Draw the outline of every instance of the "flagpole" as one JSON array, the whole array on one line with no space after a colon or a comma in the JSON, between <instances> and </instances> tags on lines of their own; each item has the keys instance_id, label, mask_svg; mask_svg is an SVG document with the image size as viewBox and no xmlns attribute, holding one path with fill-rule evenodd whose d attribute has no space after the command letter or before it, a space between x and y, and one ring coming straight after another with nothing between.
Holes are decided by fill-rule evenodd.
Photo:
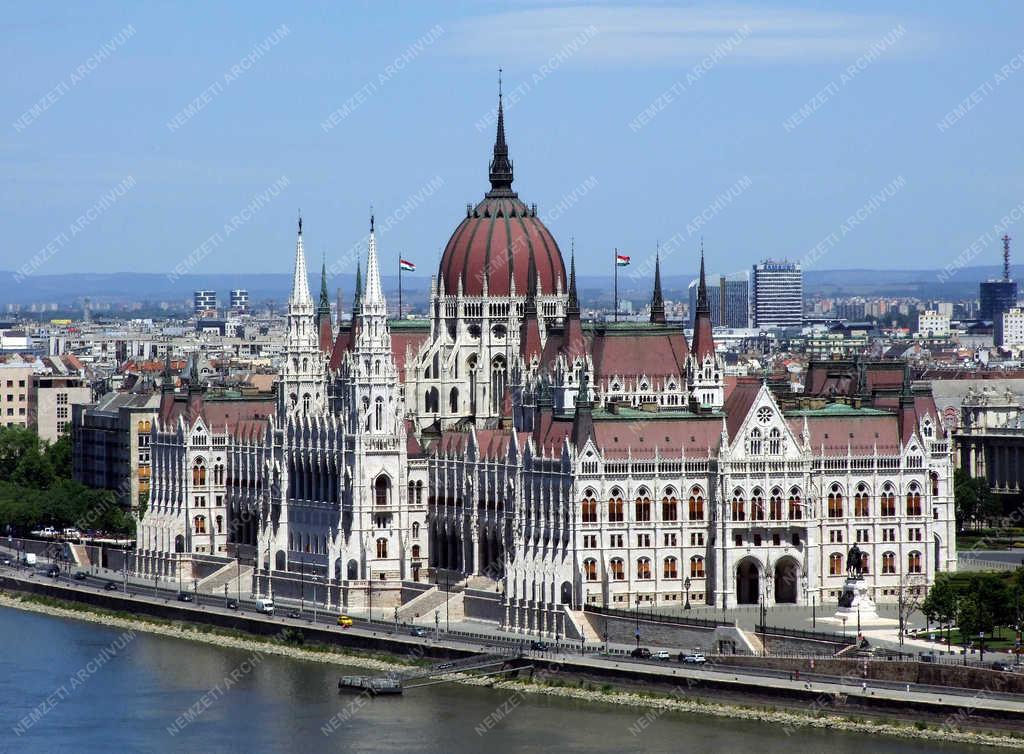
<instances>
[{"instance_id":1,"label":"flagpole","mask_svg":"<svg viewBox=\"0 0 1024 754\"><path fill-rule=\"evenodd\" d=\"M399 255L399 284L398 307L398 320L402 320L402 274L403 270L402 259L400 252Z\"/></svg>"},{"instance_id":2,"label":"flagpole","mask_svg":"<svg viewBox=\"0 0 1024 754\"><path fill-rule=\"evenodd\" d=\"M617 275L618 265L618 259L617 248L615 248L613 254L614 278L614 321L618 323L618 315L619 311L618 298Z\"/></svg>"}]
</instances>

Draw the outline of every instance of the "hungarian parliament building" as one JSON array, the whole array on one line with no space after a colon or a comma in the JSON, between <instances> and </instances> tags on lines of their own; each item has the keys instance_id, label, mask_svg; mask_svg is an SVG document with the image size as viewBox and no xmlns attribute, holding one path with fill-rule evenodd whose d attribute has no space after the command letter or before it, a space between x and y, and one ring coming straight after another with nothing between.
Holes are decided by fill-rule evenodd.
<instances>
[{"instance_id":1,"label":"hungarian parliament building","mask_svg":"<svg viewBox=\"0 0 1024 754\"><path fill-rule=\"evenodd\" d=\"M389 608L435 583L447 588L462 581L490 591L501 604L498 620L506 629L541 635L564 633L568 615L592 605L615 608L796 603L835 601L843 591L852 544L861 552L864 581L876 602L895 601L907 583L926 589L938 572L955 569L952 448L929 389L913 383L905 363L888 361L812 362L800 394L765 378L729 377L714 342L702 257L694 327L688 342L681 324L666 322L658 263L654 271L649 322L583 322L573 259L567 268L558 244L536 212L515 193L500 98L496 139L489 167L490 190L458 223L442 255L425 319L389 321L372 219L365 268L357 277L351 321L333 323L324 275L318 304L312 298L299 220L285 352L272 398L209 397L196 372L180 390L166 377L152 436L152 496L138 527L138 569L146 574L189 579L231 563L251 569L254 594L290 596L298 579L320 584L320 601L338 610L371 602Z\"/></svg>"}]
</instances>

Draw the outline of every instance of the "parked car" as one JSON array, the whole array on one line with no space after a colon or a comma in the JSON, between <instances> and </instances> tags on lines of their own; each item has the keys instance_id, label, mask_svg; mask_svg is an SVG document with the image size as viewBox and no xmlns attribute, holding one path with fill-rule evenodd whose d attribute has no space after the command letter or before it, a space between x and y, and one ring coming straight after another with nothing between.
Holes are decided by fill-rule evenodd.
<instances>
[{"instance_id":1,"label":"parked car","mask_svg":"<svg viewBox=\"0 0 1024 754\"><path fill-rule=\"evenodd\" d=\"M269 615L273 614L275 606L273 600L268 598L259 597L256 601L256 611Z\"/></svg>"},{"instance_id":2,"label":"parked car","mask_svg":"<svg viewBox=\"0 0 1024 754\"><path fill-rule=\"evenodd\" d=\"M410 635L416 637L427 637L427 632L425 628L419 627L415 627L410 630Z\"/></svg>"},{"instance_id":3,"label":"parked car","mask_svg":"<svg viewBox=\"0 0 1024 754\"><path fill-rule=\"evenodd\" d=\"M11 566L12 562L10 558L5 556L5 557L0 558L0 563L4 566Z\"/></svg>"},{"instance_id":4,"label":"parked car","mask_svg":"<svg viewBox=\"0 0 1024 754\"><path fill-rule=\"evenodd\" d=\"M194 598L192 594L185 592L179 592L177 596L177 600L183 602L193 602Z\"/></svg>"},{"instance_id":5,"label":"parked car","mask_svg":"<svg viewBox=\"0 0 1024 754\"><path fill-rule=\"evenodd\" d=\"M661 660L670 660L670 653L666 650L658 650L654 655L654 659Z\"/></svg>"},{"instance_id":6,"label":"parked car","mask_svg":"<svg viewBox=\"0 0 1024 754\"><path fill-rule=\"evenodd\" d=\"M354 625L352 618L346 615L339 615L337 619L337 624L343 628L350 628Z\"/></svg>"},{"instance_id":7,"label":"parked car","mask_svg":"<svg viewBox=\"0 0 1024 754\"><path fill-rule=\"evenodd\" d=\"M74 575L75 580L83 581L87 579L88 575L85 571L77 571Z\"/></svg>"},{"instance_id":8,"label":"parked car","mask_svg":"<svg viewBox=\"0 0 1024 754\"><path fill-rule=\"evenodd\" d=\"M77 539L81 537L81 533L76 529L78 528L71 527L63 529L63 537L70 539Z\"/></svg>"},{"instance_id":9,"label":"parked car","mask_svg":"<svg viewBox=\"0 0 1024 754\"><path fill-rule=\"evenodd\" d=\"M646 659L651 658L652 654L649 648L638 647L638 648L633 649L630 653L631 656L637 658Z\"/></svg>"},{"instance_id":10,"label":"parked car","mask_svg":"<svg viewBox=\"0 0 1024 754\"><path fill-rule=\"evenodd\" d=\"M57 578L60 574L60 569L57 565L52 565L47 568L46 573L47 577Z\"/></svg>"},{"instance_id":11,"label":"parked car","mask_svg":"<svg viewBox=\"0 0 1024 754\"><path fill-rule=\"evenodd\" d=\"M702 653L696 652L690 653L680 653L679 658L679 662L687 664L703 665L707 662L706 658Z\"/></svg>"},{"instance_id":12,"label":"parked car","mask_svg":"<svg viewBox=\"0 0 1024 754\"><path fill-rule=\"evenodd\" d=\"M289 611L289 612L287 617L291 619L302 619L302 614L297 610L293 610Z\"/></svg>"},{"instance_id":13,"label":"parked car","mask_svg":"<svg viewBox=\"0 0 1024 754\"><path fill-rule=\"evenodd\" d=\"M1011 666L1007 663L999 661L995 661L997 662L993 662L991 667L993 670L1005 672L1011 672L1012 670Z\"/></svg>"},{"instance_id":14,"label":"parked car","mask_svg":"<svg viewBox=\"0 0 1024 754\"><path fill-rule=\"evenodd\" d=\"M238 608L238 604L237 600L233 598L228 598L226 606L230 609L237 610Z\"/></svg>"},{"instance_id":15,"label":"parked car","mask_svg":"<svg viewBox=\"0 0 1024 754\"><path fill-rule=\"evenodd\" d=\"M551 649L550 645L545 642L535 640L531 642L531 649L537 651L545 652Z\"/></svg>"},{"instance_id":16,"label":"parked car","mask_svg":"<svg viewBox=\"0 0 1024 754\"><path fill-rule=\"evenodd\" d=\"M116 591L121 587L117 583L112 581L108 581L103 588L107 591Z\"/></svg>"}]
</instances>

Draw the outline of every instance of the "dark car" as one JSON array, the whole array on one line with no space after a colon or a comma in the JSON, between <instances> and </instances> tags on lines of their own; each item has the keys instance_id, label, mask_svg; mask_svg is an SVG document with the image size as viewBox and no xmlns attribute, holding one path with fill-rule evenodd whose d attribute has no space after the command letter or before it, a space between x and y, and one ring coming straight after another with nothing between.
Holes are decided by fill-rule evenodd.
<instances>
[{"instance_id":1,"label":"dark car","mask_svg":"<svg viewBox=\"0 0 1024 754\"><path fill-rule=\"evenodd\" d=\"M633 649L630 653L631 656L636 658L647 659L653 656L649 648L639 648Z\"/></svg>"},{"instance_id":2,"label":"dark car","mask_svg":"<svg viewBox=\"0 0 1024 754\"><path fill-rule=\"evenodd\" d=\"M75 580L83 581L87 579L88 575L86 572L81 571L77 571L74 575Z\"/></svg>"},{"instance_id":3,"label":"dark car","mask_svg":"<svg viewBox=\"0 0 1024 754\"><path fill-rule=\"evenodd\" d=\"M60 569L56 566L50 566L46 571L46 575L53 578L57 578L60 574Z\"/></svg>"},{"instance_id":4,"label":"dark car","mask_svg":"<svg viewBox=\"0 0 1024 754\"><path fill-rule=\"evenodd\" d=\"M179 592L177 596L178 601L185 602L193 602L194 600L193 595L186 592Z\"/></svg>"},{"instance_id":5,"label":"dark car","mask_svg":"<svg viewBox=\"0 0 1024 754\"><path fill-rule=\"evenodd\" d=\"M11 566L12 562L10 558L5 556L1 558L0 559L0 563L4 566Z\"/></svg>"},{"instance_id":6,"label":"dark car","mask_svg":"<svg viewBox=\"0 0 1024 754\"><path fill-rule=\"evenodd\" d=\"M115 591L120 588L118 584L114 582L107 582L103 588L107 591Z\"/></svg>"},{"instance_id":7,"label":"dark car","mask_svg":"<svg viewBox=\"0 0 1024 754\"><path fill-rule=\"evenodd\" d=\"M1013 669L1011 667L1008 663L997 661L998 662L993 662L991 668L996 671L1009 672Z\"/></svg>"},{"instance_id":8,"label":"dark car","mask_svg":"<svg viewBox=\"0 0 1024 754\"><path fill-rule=\"evenodd\" d=\"M531 642L531 650L545 652L551 649L550 645L545 642L535 640Z\"/></svg>"},{"instance_id":9,"label":"dark car","mask_svg":"<svg viewBox=\"0 0 1024 754\"><path fill-rule=\"evenodd\" d=\"M410 635L416 637L427 637L427 631L423 628L419 627L415 627L410 630Z\"/></svg>"},{"instance_id":10,"label":"dark car","mask_svg":"<svg viewBox=\"0 0 1024 754\"><path fill-rule=\"evenodd\" d=\"M298 610L292 610L288 613L287 617L293 619L301 619L302 615Z\"/></svg>"},{"instance_id":11,"label":"dark car","mask_svg":"<svg viewBox=\"0 0 1024 754\"><path fill-rule=\"evenodd\" d=\"M227 600L227 605L226 605L229 609L238 610L238 603L236 599L232 598Z\"/></svg>"}]
</instances>

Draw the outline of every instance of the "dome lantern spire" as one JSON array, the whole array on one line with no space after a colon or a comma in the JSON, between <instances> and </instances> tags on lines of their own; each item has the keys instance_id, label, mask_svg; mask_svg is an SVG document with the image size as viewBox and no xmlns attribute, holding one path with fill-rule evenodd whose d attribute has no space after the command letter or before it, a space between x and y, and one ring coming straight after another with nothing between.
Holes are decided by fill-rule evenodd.
<instances>
[{"instance_id":1,"label":"dome lantern spire","mask_svg":"<svg viewBox=\"0 0 1024 754\"><path fill-rule=\"evenodd\" d=\"M515 196L511 189L513 178L513 165L508 156L508 148L505 136L501 79L502 69L499 68L498 89L499 98L496 139L493 151L493 156L489 166L489 174L491 189L487 196Z\"/></svg>"}]
</instances>

